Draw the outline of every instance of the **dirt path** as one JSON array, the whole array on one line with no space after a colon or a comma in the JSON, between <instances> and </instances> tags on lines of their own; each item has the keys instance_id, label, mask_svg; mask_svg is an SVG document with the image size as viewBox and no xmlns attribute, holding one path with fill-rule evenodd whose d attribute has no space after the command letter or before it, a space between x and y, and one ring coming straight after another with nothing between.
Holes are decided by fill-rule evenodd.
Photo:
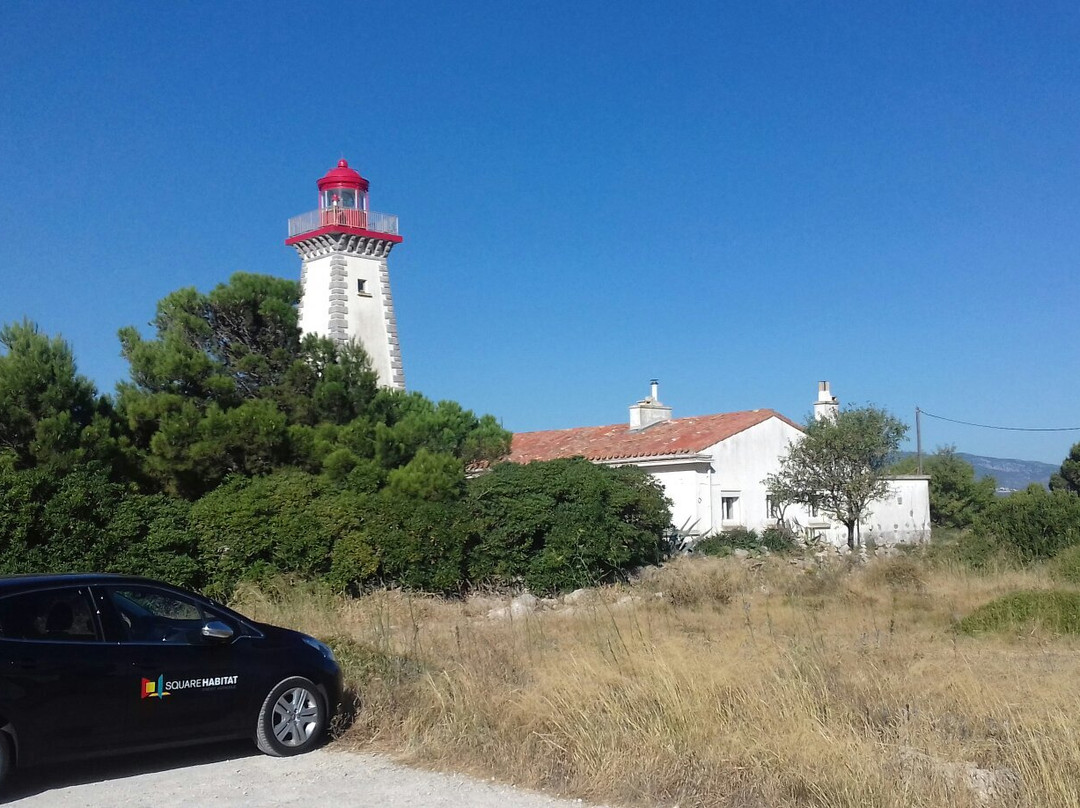
<instances>
[{"instance_id":1,"label":"dirt path","mask_svg":"<svg viewBox=\"0 0 1080 808\"><path fill-rule=\"evenodd\" d=\"M151 754L137 761L99 761L56 770L17 771L2 794L7 804L24 808L167 808L271 808L279 806L303 806L307 808L499 808L584 808L584 802L560 800L462 776L438 774L399 766L382 757L326 749L293 758L277 759L251 753L251 744L233 744L202 750Z\"/></svg>"}]
</instances>

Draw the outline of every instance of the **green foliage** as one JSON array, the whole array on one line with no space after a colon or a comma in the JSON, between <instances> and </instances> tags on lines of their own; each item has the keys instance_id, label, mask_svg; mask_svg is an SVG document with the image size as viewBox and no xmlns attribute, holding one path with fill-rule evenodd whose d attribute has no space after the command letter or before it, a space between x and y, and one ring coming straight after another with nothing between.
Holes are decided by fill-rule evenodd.
<instances>
[{"instance_id":1,"label":"green foliage","mask_svg":"<svg viewBox=\"0 0 1080 808\"><path fill-rule=\"evenodd\" d=\"M884 410L871 406L841 410L835 417L813 420L807 425L803 439L789 444L786 456L782 458L779 472L769 475L764 482L775 501L800 503L828 513L847 527L849 548L855 549L855 524L864 516L869 504L887 495L886 471L908 427Z\"/></svg>"},{"instance_id":2,"label":"green foliage","mask_svg":"<svg viewBox=\"0 0 1080 808\"><path fill-rule=\"evenodd\" d=\"M599 466L578 457L523 465L504 463L469 483L469 500L475 519L475 537L468 556L468 570L472 581L501 583L524 582L534 593L564 590L619 579L630 569L659 561L663 533L670 523L670 505L656 481L635 467L610 468Z\"/></svg>"},{"instance_id":3,"label":"green foliage","mask_svg":"<svg viewBox=\"0 0 1080 808\"><path fill-rule=\"evenodd\" d=\"M432 502L452 502L459 501L463 498L465 487L465 473L462 461L450 454L434 452L426 448L421 448L405 466L390 471L388 477L387 492L396 496Z\"/></svg>"},{"instance_id":4,"label":"green foliage","mask_svg":"<svg viewBox=\"0 0 1080 808\"><path fill-rule=\"evenodd\" d=\"M49 466L58 471L65 471L94 460L107 460L116 456L119 450L113 433L112 414L107 401L98 399L93 383L77 373L72 351L63 340L42 335L35 324L25 322L0 327L0 343L6 351L0 358L0 458L5 456L14 468Z\"/></svg>"},{"instance_id":5,"label":"green foliage","mask_svg":"<svg viewBox=\"0 0 1080 808\"><path fill-rule=\"evenodd\" d=\"M693 552L704 555L723 556L730 555L733 550L738 549L757 551L763 547L773 553L788 553L798 549L799 545L796 533L784 526L769 526L759 535L755 530L742 527L729 528L719 533L708 536L693 545Z\"/></svg>"},{"instance_id":6,"label":"green foliage","mask_svg":"<svg viewBox=\"0 0 1080 808\"><path fill-rule=\"evenodd\" d=\"M924 459L923 471L930 476L929 493L931 521L936 526L962 528L969 527L990 508L995 500L996 481L989 476L976 481L974 468L956 454L954 446L938 448L935 454ZM893 466L891 474L915 474L918 470L918 458L908 457Z\"/></svg>"},{"instance_id":7,"label":"green foliage","mask_svg":"<svg viewBox=\"0 0 1080 808\"><path fill-rule=\"evenodd\" d=\"M1015 554L1020 561L1027 562L1050 558L1063 549L1080 543L1080 497L1061 491L1050 492L1035 483L1027 489L996 500L991 507L976 523L976 533Z\"/></svg>"},{"instance_id":8,"label":"green foliage","mask_svg":"<svg viewBox=\"0 0 1080 808\"><path fill-rule=\"evenodd\" d=\"M91 466L59 475L48 469L0 469L0 572L7 574L47 572L104 571L147 575L198 588L203 582L196 544L187 529L187 503L159 495L143 496L124 485L110 481L107 471L101 466Z\"/></svg>"},{"instance_id":9,"label":"green foliage","mask_svg":"<svg viewBox=\"0 0 1080 808\"><path fill-rule=\"evenodd\" d=\"M153 323L157 338L148 342L132 327L121 329L120 336L124 356L129 359L134 386L147 393L167 393L205 404L215 402L226 408L263 395L283 382L300 352L300 338L295 307L299 299L298 283L268 276L239 273L204 296L192 287L179 290L160 300Z\"/></svg>"},{"instance_id":10,"label":"green foliage","mask_svg":"<svg viewBox=\"0 0 1080 808\"><path fill-rule=\"evenodd\" d=\"M295 308L299 292L297 284L273 277L239 273L207 294L184 288L164 298L158 305L154 339L144 339L133 327L121 331L122 352L130 361L132 382L121 386L118 407L146 473L164 491L192 500L212 490L230 475L259 476L290 467L323 474L333 483L344 484L357 468L363 490L389 483L389 472L407 466L421 451L453 458L454 464L443 462L443 469L497 458L508 452L510 436L491 416L478 417L454 402L433 403L420 394L378 389L369 358L358 344L342 346L315 336L300 337ZM394 485L410 487L424 475L414 467L412 474L397 475ZM460 479L456 484L458 499L462 494Z\"/></svg>"},{"instance_id":11,"label":"green foliage","mask_svg":"<svg viewBox=\"0 0 1080 808\"><path fill-rule=\"evenodd\" d=\"M187 502L161 494L148 495L128 494L118 504L108 527L110 545L116 548L116 556L104 566L95 568L111 572L148 576L186 587L200 589L206 584L205 571L198 543L189 527L188 516L191 507Z\"/></svg>"},{"instance_id":12,"label":"green foliage","mask_svg":"<svg viewBox=\"0 0 1080 808\"><path fill-rule=\"evenodd\" d=\"M722 532L705 537L693 546L693 551L698 554L714 556L730 555L731 551L735 549L743 549L749 551L757 550L762 544L761 540L756 531L742 527L737 527L724 530Z\"/></svg>"},{"instance_id":13,"label":"green foliage","mask_svg":"<svg viewBox=\"0 0 1080 808\"><path fill-rule=\"evenodd\" d=\"M491 416L478 417L455 402L445 401L434 403L420 394L381 389L371 407L378 417L374 432L374 457L384 468L391 469L408 464L422 447L432 452L452 455L461 459L466 465L480 461L494 461L508 453L510 444L510 434L497 425Z\"/></svg>"},{"instance_id":14,"label":"green foliage","mask_svg":"<svg viewBox=\"0 0 1080 808\"><path fill-rule=\"evenodd\" d=\"M1059 552L1050 562L1050 572L1057 580L1076 585L1080 585L1080 545L1075 545L1066 548Z\"/></svg>"},{"instance_id":15,"label":"green foliage","mask_svg":"<svg viewBox=\"0 0 1080 808\"><path fill-rule=\"evenodd\" d=\"M1017 592L997 599L979 608L960 621L958 628L965 633L974 634L985 632L1019 632L1028 633L1035 628L1059 634L1080 634L1080 592L1043 590Z\"/></svg>"},{"instance_id":16,"label":"green foliage","mask_svg":"<svg viewBox=\"0 0 1080 808\"><path fill-rule=\"evenodd\" d=\"M366 521L364 535L379 555L380 565L377 575L381 583L401 585L408 588L441 593L460 593L466 586L466 553L470 532L471 520L466 505L461 502L432 502L385 494L379 497L375 508Z\"/></svg>"},{"instance_id":17,"label":"green foliage","mask_svg":"<svg viewBox=\"0 0 1080 808\"><path fill-rule=\"evenodd\" d=\"M800 545L798 535L790 528L785 525L778 525L765 528L761 534L761 544L772 553L790 553L799 549Z\"/></svg>"},{"instance_id":18,"label":"green foliage","mask_svg":"<svg viewBox=\"0 0 1080 808\"><path fill-rule=\"evenodd\" d=\"M1080 443L1076 443L1071 448L1069 455L1063 462L1059 471L1051 476L1050 483L1050 489L1054 491L1063 491L1075 494L1080 494Z\"/></svg>"},{"instance_id":19,"label":"green foliage","mask_svg":"<svg viewBox=\"0 0 1080 808\"><path fill-rule=\"evenodd\" d=\"M206 568L208 589L218 595L227 595L240 580L259 580L269 576L292 574L312 579L327 572L338 520L329 512L331 486L318 477L294 470L285 470L266 477L235 477L192 505L190 515L191 529L199 544Z\"/></svg>"}]
</instances>

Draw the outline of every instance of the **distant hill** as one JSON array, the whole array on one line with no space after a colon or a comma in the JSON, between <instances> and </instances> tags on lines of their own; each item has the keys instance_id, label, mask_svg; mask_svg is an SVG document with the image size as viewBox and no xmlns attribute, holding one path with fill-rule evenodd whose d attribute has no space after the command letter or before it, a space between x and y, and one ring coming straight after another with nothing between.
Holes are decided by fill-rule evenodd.
<instances>
[{"instance_id":1,"label":"distant hill","mask_svg":"<svg viewBox=\"0 0 1080 808\"><path fill-rule=\"evenodd\" d=\"M1056 465L1042 462L987 457L963 453L956 454L973 466L977 479L989 476L995 478L1000 494L1002 489L1019 490L1027 488L1031 483L1037 483L1048 488L1050 476L1060 470L1060 464Z\"/></svg>"},{"instance_id":2,"label":"distant hill","mask_svg":"<svg viewBox=\"0 0 1080 808\"><path fill-rule=\"evenodd\" d=\"M976 478L993 477L996 481L998 493L1002 494L1027 488L1031 483L1037 483L1048 488L1050 476L1060 470L1060 466L1043 462L987 457L957 451L958 456L973 466ZM914 456L913 452L903 452L904 457Z\"/></svg>"}]
</instances>

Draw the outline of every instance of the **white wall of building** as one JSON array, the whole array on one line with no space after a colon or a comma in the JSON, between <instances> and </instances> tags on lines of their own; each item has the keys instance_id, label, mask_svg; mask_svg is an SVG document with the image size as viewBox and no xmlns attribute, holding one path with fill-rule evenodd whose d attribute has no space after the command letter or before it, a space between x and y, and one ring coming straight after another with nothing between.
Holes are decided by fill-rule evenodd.
<instances>
[{"instance_id":1,"label":"white wall of building","mask_svg":"<svg viewBox=\"0 0 1080 808\"><path fill-rule=\"evenodd\" d=\"M339 341L356 340L362 344L369 355L381 386L403 390L404 384L386 258L336 250L327 254L315 255L304 260L301 274L302 298L299 314L299 327L303 333L316 333Z\"/></svg>"},{"instance_id":2,"label":"white wall of building","mask_svg":"<svg viewBox=\"0 0 1080 808\"><path fill-rule=\"evenodd\" d=\"M678 528L687 527L694 535L705 536L730 528L745 527L760 531L777 523L768 510L767 490L763 482L769 474L777 472L790 442L801 440L802 432L779 418L771 418L718 443L693 457L641 460L633 463L653 474L672 502L672 524ZM906 476L890 479L889 496L871 506L868 517L860 525L861 541L885 545L926 541L930 531L928 477ZM812 533L818 540L846 547L847 535L845 527L821 515L811 515L804 506L789 505L784 512L784 519L803 534Z\"/></svg>"}]
</instances>

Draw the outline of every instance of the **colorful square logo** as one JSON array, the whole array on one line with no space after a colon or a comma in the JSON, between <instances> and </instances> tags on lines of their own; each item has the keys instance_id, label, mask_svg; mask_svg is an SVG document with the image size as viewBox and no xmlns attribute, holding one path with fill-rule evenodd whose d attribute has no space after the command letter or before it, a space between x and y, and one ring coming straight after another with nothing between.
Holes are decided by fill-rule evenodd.
<instances>
[{"instance_id":1,"label":"colorful square logo","mask_svg":"<svg viewBox=\"0 0 1080 808\"><path fill-rule=\"evenodd\" d=\"M162 698L171 694L164 690L163 675L154 680L142 678L141 683L141 693L140 698Z\"/></svg>"}]
</instances>

